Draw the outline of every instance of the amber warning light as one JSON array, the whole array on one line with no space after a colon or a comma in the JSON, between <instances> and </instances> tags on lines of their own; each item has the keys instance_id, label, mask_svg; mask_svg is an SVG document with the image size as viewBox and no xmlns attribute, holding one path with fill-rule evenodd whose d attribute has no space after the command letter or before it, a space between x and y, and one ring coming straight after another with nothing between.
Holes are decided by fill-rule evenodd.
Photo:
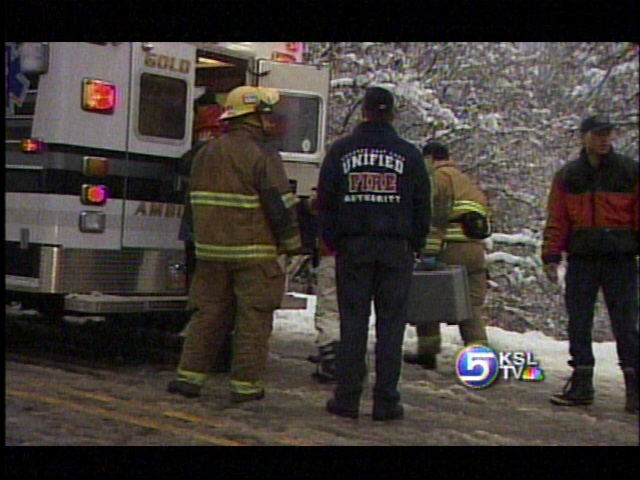
<instances>
[{"instance_id":1,"label":"amber warning light","mask_svg":"<svg viewBox=\"0 0 640 480\"><path fill-rule=\"evenodd\" d=\"M114 84L100 80L95 79L83 78L82 99L82 108L87 111L109 114L114 112L116 100L116 88Z\"/></svg>"}]
</instances>

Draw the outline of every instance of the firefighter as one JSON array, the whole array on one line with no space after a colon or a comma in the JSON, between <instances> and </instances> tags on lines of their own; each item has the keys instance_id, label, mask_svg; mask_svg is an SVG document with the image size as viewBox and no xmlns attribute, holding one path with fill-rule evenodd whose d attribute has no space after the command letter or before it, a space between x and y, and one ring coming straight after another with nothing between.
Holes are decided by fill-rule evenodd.
<instances>
[{"instance_id":1,"label":"firefighter","mask_svg":"<svg viewBox=\"0 0 640 480\"><path fill-rule=\"evenodd\" d=\"M195 272L196 259L193 229L193 220L191 207L188 197L189 187L189 178L194 156L211 138L216 138L226 131L226 123L219 118L223 112L223 106L218 104L215 93L207 89L204 94L197 98L194 104L195 119L194 124L194 140L192 148L183 155L178 166L178 173L187 183L186 193L185 209L179 229L179 239L185 242L185 260L186 286L188 291ZM231 348L233 336L229 331L225 336L222 348L215 363L214 372L219 373L229 373L231 364Z\"/></svg>"},{"instance_id":2,"label":"firefighter","mask_svg":"<svg viewBox=\"0 0 640 480\"><path fill-rule=\"evenodd\" d=\"M261 399L265 394L263 383L268 352L268 340L272 331L273 311L279 307L284 296L285 275L278 261L278 254L296 254L302 246L295 211L297 199L290 190L281 156L268 142L276 128L271 113L280 96L276 90L260 87L243 86L233 90L228 94L222 119L229 119L229 131L218 138L210 140L195 156L192 169L190 198L193 214L197 264L190 292L190 301L195 309L186 336L176 378L168 386L168 391L192 398L199 396L212 362L221 348L225 333L235 324L230 386L232 402L237 403Z\"/></svg>"},{"instance_id":3,"label":"firefighter","mask_svg":"<svg viewBox=\"0 0 640 480\"><path fill-rule=\"evenodd\" d=\"M219 118L223 112L223 107L217 103L215 94L207 89L205 93L196 99L194 103L194 111L195 115L194 130L195 136L192 148L182 156L178 168L178 174L188 182L194 156L203 145L212 138L216 138L226 131L226 123ZM188 289L194 273L196 260L193 233L193 224L191 207L188 198L188 187L187 190L185 211L181 221L179 232L179 239L185 242L186 270L186 281Z\"/></svg>"},{"instance_id":4,"label":"firefighter","mask_svg":"<svg viewBox=\"0 0 640 480\"><path fill-rule=\"evenodd\" d=\"M402 418L404 414L398 387L402 363L402 345L406 323L407 305L414 254L424 247L430 219L430 186L425 166L417 147L399 137L393 126L393 94L379 86L366 89L362 108L364 119L351 134L336 141L331 145L322 165L318 187L318 198L322 236L328 247L336 252L336 279L338 303L340 314L340 338L336 372L337 382L333 397L327 401L326 409L330 414L357 419L366 368L366 353L372 299L376 315L376 380L373 390L373 420L382 421Z\"/></svg>"},{"instance_id":5,"label":"firefighter","mask_svg":"<svg viewBox=\"0 0 640 480\"><path fill-rule=\"evenodd\" d=\"M484 194L468 175L462 172L449 158L448 148L439 143L430 141L422 150L430 172L433 184L433 213L430 233L423 255L431 259L430 263L435 264L439 262L449 265L462 265L466 267L472 310L472 319L459 324L460 332L465 345L488 343L482 312L487 290L487 269L484 251L484 245L481 240L489 236L490 228L487 201ZM418 346L417 353L406 353L403 358L406 363L422 365L422 368L435 370L437 366L436 356L441 350L440 326L438 322L431 322L417 326Z\"/></svg>"},{"instance_id":6,"label":"firefighter","mask_svg":"<svg viewBox=\"0 0 640 480\"><path fill-rule=\"evenodd\" d=\"M568 253L567 262L565 298L568 317L570 365L574 370L562 392L554 393L550 399L552 403L565 406L588 405L594 402L593 376L595 361L592 349L592 334L594 307L598 290L602 288L616 342L620 366L624 375L626 391L626 412L638 413L638 269L639 195L638 162L613 150L612 143L613 125L607 116L595 115L587 118L581 123L580 130L583 147L578 158L568 163L557 172L552 182L547 206L548 216L544 232L542 258L547 276L556 284L558 277L557 269L563 253Z\"/></svg>"}]
</instances>

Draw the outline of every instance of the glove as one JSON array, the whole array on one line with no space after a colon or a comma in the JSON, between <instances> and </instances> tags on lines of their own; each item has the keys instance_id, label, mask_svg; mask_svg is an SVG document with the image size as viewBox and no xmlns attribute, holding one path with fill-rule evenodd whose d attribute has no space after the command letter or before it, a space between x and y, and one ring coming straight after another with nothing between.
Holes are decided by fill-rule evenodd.
<instances>
[{"instance_id":1,"label":"glove","mask_svg":"<svg viewBox=\"0 0 640 480\"><path fill-rule=\"evenodd\" d=\"M446 265L438 260L436 256L429 256L421 255L417 260L414 266L415 269L421 271L427 271L440 270L446 268Z\"/></svg>"},{"instance_id":2,"label":"glove","mask_svg":"<svg viewBox=\"0 0 640 480\"><path fill-rule=\"evenodd\" d=\"M557 284L558 282L558 263L549 263L544 266L545 273L547 277L552 283Z\"/></svg>"}]
</instances>

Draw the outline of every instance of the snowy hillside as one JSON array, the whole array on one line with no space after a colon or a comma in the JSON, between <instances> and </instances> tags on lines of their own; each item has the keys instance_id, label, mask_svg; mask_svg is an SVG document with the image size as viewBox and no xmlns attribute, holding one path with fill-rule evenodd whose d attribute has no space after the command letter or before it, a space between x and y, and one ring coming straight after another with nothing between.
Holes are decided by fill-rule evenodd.
<instances>
[{"instance_id":1,"label":"snowy hillside","mask_svg":"<svg viewBox=\"0 0 640 480\"><path fill-rule=\"evenodd\" d=\"M540 269L540 242L545 221L547 196L553 174L564 163L577 156L580 146L578 127L581 119L596 112L609 114L618 126L614 142L614 149L638 159L638 82L639 76L638 43L630 42L309 42L307 55L311 61L330 63L332 81L328 117L328 141L348 132L361 120L360 103L366 87L376 85L386 87L395 94L394 126L403 137L419 146L434 139L448 146L452 159L477 180L489 198L494 234L488 256L491 283L486 305L490 324L512 331L537 330L559 339L566 339L566 314L556 286L550 283ZM600 299L596 306L594 341L613 340L603 303Z\"/></svg>"}]
</instances>

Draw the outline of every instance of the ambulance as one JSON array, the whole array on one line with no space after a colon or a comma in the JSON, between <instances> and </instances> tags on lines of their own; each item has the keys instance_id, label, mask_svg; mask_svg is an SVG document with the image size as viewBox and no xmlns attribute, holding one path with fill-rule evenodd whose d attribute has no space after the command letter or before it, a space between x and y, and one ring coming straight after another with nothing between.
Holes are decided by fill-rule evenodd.
<instances>
[{"instance_id":1,"label":"ambulance","mask_svg":"<svg viewBox=\"0 0 640 480\"><path fill-rule=\"evenodd\" d=\"M194 143L194 101L206 92L221 105L230 90L241 85L277 87L282 98L275 111L287 126L277 145L298 196L310 196L317 181L325 143L327 110L330 80L328 64L311 65L306 62L304 42L81 42L5 43L5 275L6 303L14 302L47 313L84 316L146 312L183 311L186 304L184 244L178 237L185 196L184 183L176 172L181 157Z\"/></svg>"}]
</instances>

